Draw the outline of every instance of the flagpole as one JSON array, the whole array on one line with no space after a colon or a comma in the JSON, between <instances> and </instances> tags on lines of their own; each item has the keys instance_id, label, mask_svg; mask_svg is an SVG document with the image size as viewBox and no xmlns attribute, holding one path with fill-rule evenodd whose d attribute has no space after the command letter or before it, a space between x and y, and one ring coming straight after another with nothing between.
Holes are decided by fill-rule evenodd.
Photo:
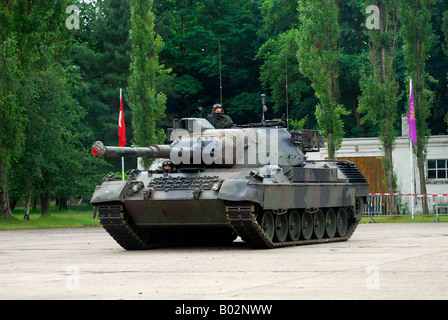
<instances>
[{"instance_id":1,"label":"flagpole","mask_svg":"<svg viewBox=\"0 0 448 320\"><path fill-rule=\"evenodd\" d=\"M409 135L410 155L410 164L411 176L410 174L411 182L411 195L412 193L411 200L411 211L412 221L414 218L414 195L415 191L414 184L414 162L413 153L411 135L409 131ZM410 79L410 95L412 95L412 79ZM410 125L409 128L410 130Z\"/></svg>"},{"instance_id":2,"label":"flagpole","mask_svg":"<svg viewBox=\"0 0 448 320\"><path fill-rule=\"evenodd\" d=\"M412 221L414 218L414 191L415 193L414 186L414 180L413 176L414 170L414 163L412 146L412 142L410 139L409 143L410 147L410 164L411 176L410 174L411 182L411 209Z\"/></svg>"},{"instance_id":3,"label":"flagpole","mask_svg":"<svg viewBox=\"0 0 448 320\"><path fill-rule=\"evenodd\" d=\"M123 178L125 178L124 171L124 157L122 157L122 181L126 180ZM120 104L122 100L122 90L120 87Z\"/></svg>"}]
</instances>

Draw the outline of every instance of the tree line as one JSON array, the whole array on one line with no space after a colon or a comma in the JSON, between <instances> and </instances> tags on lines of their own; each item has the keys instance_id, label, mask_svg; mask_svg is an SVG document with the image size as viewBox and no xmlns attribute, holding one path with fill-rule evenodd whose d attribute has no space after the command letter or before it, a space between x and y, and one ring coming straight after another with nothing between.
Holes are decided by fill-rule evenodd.
<instances>
[{"instance_id":1,"label":"tree line","mask_svg":"<svg viewBox=\"0 0 448 320\"><path fill-rule=\"evenodd\" d=\"M71 197L88 199L102 175L119 167L115 161L99 161L90 157L89 149L93 141L102 140L107 145L117 145L117 128L119 105L119 89L123 89L128 141L135 145L163 143L166 129L174 118L196 116L200 106L208 113L214 104L222 102L225 110L239 124L261 121L260 94L267 94L268 118L280 118L288 113L290 123L320 130L327 140L330 157L334 157L344 137L378 136L383 144L387 186L390 193L396 189L392 164L392 150L401 125L401 114L407 114L409 99L409 80L413 79L419 145L415 149L419 167L423 169L428 135L446 133L448 118L448 2L441 0L207 0L202 1L184 0L34 0L2 0L0 13L0 216L10 216L11 206L20 199L25 201L27 212L33 202L40 201L42 214L48 214L49 199L57 199L62 204ZM79 8L79 28L67 28L67 19L78 12L66 11L71 4ZM136 164L127 162L128 169Z\"/></svg>"}]
</instances>

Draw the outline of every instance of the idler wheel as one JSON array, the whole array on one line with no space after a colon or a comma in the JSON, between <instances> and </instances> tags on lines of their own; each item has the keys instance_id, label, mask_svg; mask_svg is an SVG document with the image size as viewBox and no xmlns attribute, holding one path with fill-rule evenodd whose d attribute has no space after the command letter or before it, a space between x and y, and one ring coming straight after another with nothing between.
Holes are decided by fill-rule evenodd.
<instances>
[{"instance_id":1,"label":"idler wheel","mask_svg":"<svg viewBox=\"0 0 448 320\"><path fill-rule=\"evenodd\" d=\"M334 210L335 209L329 208L331 209L327 209L326 214L326 235L328 238L332 238L335 236L336 232L336 226L337 228L336 219L336 214Z\"/></svg>"},{"instance_id":2,"label":"idler wheel","mask_svg":"<svg viewBox=\"0 0 448 320\"><path fill-rule=\"evenodd\" d=\"M288 233L288 222L287 215L285 214L280 214L282 215L277 215L275 219L275 232L277 239L279 242L283 242L286 240Z\"/></svg>"},{"instance_id":3,"label":"idler wheel","mask_svg":"<svg viewBox=\"0 0 448 320\"><path fill-rule=\"evenodd\" d=\"M324 235L325 231L325 217L323 211L319 209L314 215L314 225L313 225L315 237L318 239L322 239Z\"/></svg>"},{"instance_id":4,"label":"idler wheel","mask_svg":"<svg viewBox=\"0 0 448 320\"><path fill-rule=\"evenodd\" d=\"M275 225L274 218L272 212L268 211L264 211L262 218L261 223L262 228L268 238L271 240L273 239L275 232Z\"/></svg>"},{"instance_id":5,"label":"idler wheel","mask_svg":"<svg viewBox=\"0 0 448 320\"><path fill-rule=\"evenodd\" d=\"M358 198L355 205L353 214L356 220L356 221L360 221L363 215L363 208L364 204L362 199Z\"/></svg>"},{"instance_id":6,"label":"idler wheel","mask_svg":"<svg viewBox=\"0 0 448 320\"><path fill-rule=\"evenodd\" d=\"M300 237L301 233L301 221L300 214L297 210L293 210L290 214L289 219L289 229L288 231L290 240L294 241L298 241Z\"/></svg>"}]
</instances>

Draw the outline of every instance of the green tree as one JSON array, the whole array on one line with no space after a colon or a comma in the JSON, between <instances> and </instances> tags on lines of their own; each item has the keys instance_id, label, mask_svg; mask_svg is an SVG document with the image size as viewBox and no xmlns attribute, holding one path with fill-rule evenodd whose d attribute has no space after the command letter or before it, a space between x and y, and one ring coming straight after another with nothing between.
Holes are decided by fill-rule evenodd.
<instances>
[{"instance_id":1,"label":"green tree","mask_svg":"<svg viewBox=\"0 0 448 320\"><path fill-rule=\"evenodd\" d=\"M447 10L444 12L443 19L442 31L445 38L445 41L443 46L445 54L448 56L448 10ZM448 74L447 75L448 77Z\"/></svg>"},{"instance_id":2,"label":"green tree","mask_svg":"<svg viewBox=\"0 0 448 320\"><path fill-rule=\"evenodd\" d=\"M442 31L444 36L444 42L442 46L445 53L448 58L448 10L447 10L444 12L443 19ZM447 125L447 133L448 131L448 111L445 116L445 121ZM447 81L448 79L448 72L447 74Z\"/></svg>"},{"instance_id":3,"label":"green tree","mask_svg":"<svg viewBox=\"0 0 448 320\"><path fill-rule=\"evenodd\" d=\"M159 63L159 54L162 48L162 39L154 32L154 23L155 17L152 11L153 4L153 0L131 0L131 22L130 41L132 46L131 61L131 74L129 78L128 99L133 115L134 143L139 146L146 146L163 142L165 138L163 130L157 128L157 122L165 116L166 94L156 91L156 80L158 75L162 72L162 67ZM150 162L144 162L147 168Z\"/></svg>"},{"instance_id":4,"label":"green tree","mask_svg":"<svg viewBox=\"0 0 448 320\"><path fill-rule=\"evenodd\" d=\"M311 87L306 85L306 80L300 72L296 55L298 49L297 42L297 29L291 29L291 30L281 34L275 39L269 39L260 49L257 57L264 60L264 62L260 69L260 77L265 88L270 89L274 103L274 110L277 114L286 113L286 89L288 92L288 103L291 109L296 109L300 103L304 91L311 89ZM288 82L288 89L286 87Z\"/></svg>"},{"instance_id":5,"label":"green tree","mask_svg":"<svg viewBox=\"0 0 448 320\"><path fill-rule=\"evenodd\" d=\"M20 143L15 143L12 149L14 157L9 158L14 160L7 183L13 186L15 193L25 197L28 209L32 193L41 199L41 214L49 214L49 198L66 198L80 194L83 183L79 183L81 177L89 175L89 158L84 142L90 131L83 125L84 110L77 101L80 85L79 70L68 57L71 50L73 31L67 29L65 23L67 16L65 11L70 2L66 0L52 0L50 1L14 1L2 8L3 17L6 24L1 33L16 41L15 53L10 51L9 74L17 83L17 88L12 88L11 93L18 92L17 105L21 106L21 116L16 115L10 122L2 118L2 128L17 124L15 139L20 139ZM13 112L16 105L11 98L8 108ZM15 72L13 66L20 66L20 73ZM21 127L17 121L21 119Z\"/></svg>"},{"instance_id":6,"label":"green tree","mask_svg":"<svg viewBox=\"0 0 448 320\"><path fill-rule=\"evenodd\" d=\"M444 12L448 10L448 1L440 0L435 0L431 6L431 27L432 39L433 39L428 60L426 62L426 71L429 75L427 87L432 92L431 111L427 121L428 127L431 131L431 135L438 135L446 133L446 123L439 119L444 118L448 111L448 81L447 77L448 63L444 50L445 35L444 34Z\"/></svg>"},{"instance_id":7,"label":"green tree","mask_svg":"<svg viewBox=\"0 0 448 320\"><path fill-rule=\"evenodd\" d=\"M360 113L365 114L363 121L369 120L375 125L379 126L379 138L382 144L384 152L383 166L386 174L386 184L388 192L392 193L396 192L396 183L394 177L394 171L392 157L392 153L397 135L397 129L396 131L398 102L400 98L399 93L399 87L395 70L395 59L398 42L398 1L394 0L384 0L375 2L367 1L365 4L366 7L373 4L379 8L379 29L366 30L369 36L369 44L370 54L369 58L370 66L367 71L364 67L363 69L360 83L362 94L359 98L359 109Z\"/></svg>"},{"instance_id":8,"label":"green tree","mask_svg":"<svg viewBox=\"0 0 448 320\"><path fill-rule=\"evenodd\" d=\"M88 177L93 173L94 164L85 147L86 138L90 138L90 131L84 124L85 111L75 98L78 89L79 77L78 71L71 66L65 67L55 61L52 54L42 54L38 62L43 68L36 68L33 73L35 78L34 83L39 93L39 97L31 104L28 110L28 124L26 130L26 139L24 151L14 174L16 184L26 186L26 209L29 210L32 193L41 200L41 213L49 216L49 199L58 199L62 201L83 194L81 186L85 185L83 181L89 181ZM90 184L90 190L94 187ZM25 212L26 217L29 212Z\"/></svg>"},{"instance_id":9,"label":"green tree","mask_svg":"<svg viewBox=\"0 0 448 320\"><path fill-rule=\"evenodd\" d=\"M400 33L403 39L405 59L409 79L412 79L413 83L416 124L418 145L414 150L416 154L419 174L420 186L420 194L427 194L424 166L427 152L427 144L430 133L427 122L431 106L432 92L427 88L428 76L426 69L426 62L430 55L430 51L433 41L431 20L433 0L418 0L412 1L402 0L400 3L400 14L401 24ZM425 197L424 214L428 213Z\"/></svg>"},{"instance_id":10,"label":"green tree","mask_svg":"<svg viewBox=\"0 0 448 320\"><path fill-rule=\"evenodd\" d=\"M12 163L20 157L24 142L24 129L26 122L26 116L24 108L20 103L20 84L23 80L23 73L20 69L20 63L18 59L18 52L17 43L12 36L8 36L0 40L0 132L0 217L12 217L11 213L8 183L8 175L10 171ZM6 25L2 23L2 28Z\"/></svg>"},{"instance_id":11,"label":"green tree","mask_svg":"<svg viewBox=\"0 0 448 320\"><path fill-rule=\"evenodd\" d=\"M1 126L0 141L1 147L0 174L1 198L0 205L1 215L10 216L8 181L8 175L11 170L12 161L14 161L14 168L16 168L16 162L23 152L26 138L25 131L28 124L28 113L33 102L40 96L35 82L34 71L41 50L45 50L49 40L57 33L58 26L50 25L49 20L58 21L56 17L65 12L63 2L58 0L29 2L17 0L3 3L0 12L1 61L0 68L1 68L0 83L2 98L0 98Z\"/></svg>"},{"instance_id":12,"label":"green tree","mask_svg":"<svg viewBox=\"0 0 448 320\"><path fill-rule=\"evenodd\" d=\"M443 21L443 31L445 38L445 42L444 49L445 53L447 56L448 58L448 9L446 12L445 10ZM448 112L445 116L445 121L447 125L447 133L448 131ZM447 80L448 78L448 72L447 74Z\"/></svg>"},{"instance_id":13,"label":"green tree","mask_svg":"<svg viewBox=\"0 0 448 320\"><path fill-rule=\"evenodd\" d=\"M260 28L260 34L264 36L267 39L273 39L279 35L292 29L296 29L298 25L297 14L297 0L264 0L261 6L261 11L263 19L263 24Z\"/></svg>"},{"instance_id":14,"label":"green tree","mask_svg":"<svg viewBox=\"0 0 448 320\"><path fill-rule=\"evenodd\" d=\"M203 107L205 112L211 111L213 105L220 102L222 94L225 111L231 115L239 115L238 119L239 123L260 121L260 85L258 80L259 63L253 59L259 47L259 38L257 34L261 21L259 7L261 0L208 0L204 1L182 0L168 0L156 3L155 11L157 15L156 27L158 32L164 40L165 44L164 48L160 55L161 61L172 69L172 85L165 91L168 97L167 108L168 116L179 117L191 116L195 114L198 107ZM222 88L220 88L220 75L222 79Z\"/></svg>"},{"instance_id":15,"label":"green tree","mask_svg":"<svg viewBox=\"0 0 448 320\"><path fill-rule=\"evenodd\" d=\"M339 9L336 0L320 0L316 1L306 0L299 0L299 20L300 22L298 36L298 57L302 73L311 80L312 86L316 95L320 102L316 107L316 116L320 130L327 140L329 158L334 159L336 150L340 148L344 134L343 123L341 115L349 114L338 101L339 97L339 88L338 84L339 68L340 33L341 33L339 22Z\"/></svg>"},{"instance_id":16,"label":"green tree","mask_svg":"<svg viewBox=\"0 0 448 320\"><path fill-rule=\"evenodd\" d=\"M363 1L355 0L339 1L340 15L341 37L340 52L339 82L340 98L339 103L345 106L352 113L342 117L344 124L344 137L361 137L369 134L376 134L376 132L367 132L371 129L367 123L361 123L361 116L358 110L359 102L358 98L361 94L361 90L359 85L361 76L360 71L360 66L368 64L369 49L367 43L369 42L368 35L364 32L366 29L362 22L365 21L365 9Z\"/></svg>"},{"instance_id":17,"label":"green tree","mask_svg":"<svg viewBox=\"0 0 448 320\"><path fill-rule=\"evenodd\" d=\"M313 115L315 110L315 106L318 101L315 96L309 80L304 77L300 70L299 63L297 57L298 46L297 41L298 36L297 1L293 0L282 1L278 0L267 0L263 2L261 9L263 18L263 24L259 32L267 41L259 49L256 57L263 62L260 68L260 79L264 88L269 91L274 105L273 109L276 116L279 117L287 112L286 104L288 104L290 123L292 119L298 119L305 118L310 120L307 126L316 126L317 124L312 121L316 117L308 117L308 115Z\"/></svg>"},{"instance_id":18,"label":"green tree","mask_svg":"<svg viewBox=\"0 0 448 320\"><path fill-rule=\"evenodd\" d=\"M76 40L71 53L74 64L80 67L83 84L78 95L80 104L85 107L89 115L86 120L93 133L93 139L102 141L107 145L118 145L117 126L120 102L119 97L120 88L126 88L130 71L130 55L131 47L129 42L130 18L130 0L99 0L86 2L78 0L76 4L80 7L81 18L80 29L74 35ZM124 110L126 123L130 124L132 119L127 100L123 99ZM132 141L132 130L127 130L128 141ZM119 161L115 164L119 165Z\"/></svg>"}]
</instances>

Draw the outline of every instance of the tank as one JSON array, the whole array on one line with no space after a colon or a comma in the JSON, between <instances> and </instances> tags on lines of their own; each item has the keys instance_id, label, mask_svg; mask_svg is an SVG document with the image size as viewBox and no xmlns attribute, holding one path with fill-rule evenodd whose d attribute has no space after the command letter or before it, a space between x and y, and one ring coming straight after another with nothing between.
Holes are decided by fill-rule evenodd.
<instances>
[{"instance_id":1,"label":"tank","mask_svg":"<svg viewBox=\"0 0 448 320\"><path fill-rule=\"evenodd\" d=\"M225 129L215 129L207 120L200 118L187 118L175 122L174 128L169 130L170 144L144 147L109 147L100 142L93 143L92 154L96 157L133 157L159 159L162 166L147 170L141 169L131 170L128 181L118 181L115 176L105 175L103 184L96 187L91 202L99 216L100 223L118 244L128 250L140 250L166 246L207 245L229 245L239 236L250 248L263 249L343 241L347 241L353 234L362 216L363 207L369 192L369 183L352 162L339 160L319 161L308 161L306 153L318 151L323 145L323 139L316 130L290 131L285 128L282 121L268 121Z\"/></svg>"}]
</instances>

